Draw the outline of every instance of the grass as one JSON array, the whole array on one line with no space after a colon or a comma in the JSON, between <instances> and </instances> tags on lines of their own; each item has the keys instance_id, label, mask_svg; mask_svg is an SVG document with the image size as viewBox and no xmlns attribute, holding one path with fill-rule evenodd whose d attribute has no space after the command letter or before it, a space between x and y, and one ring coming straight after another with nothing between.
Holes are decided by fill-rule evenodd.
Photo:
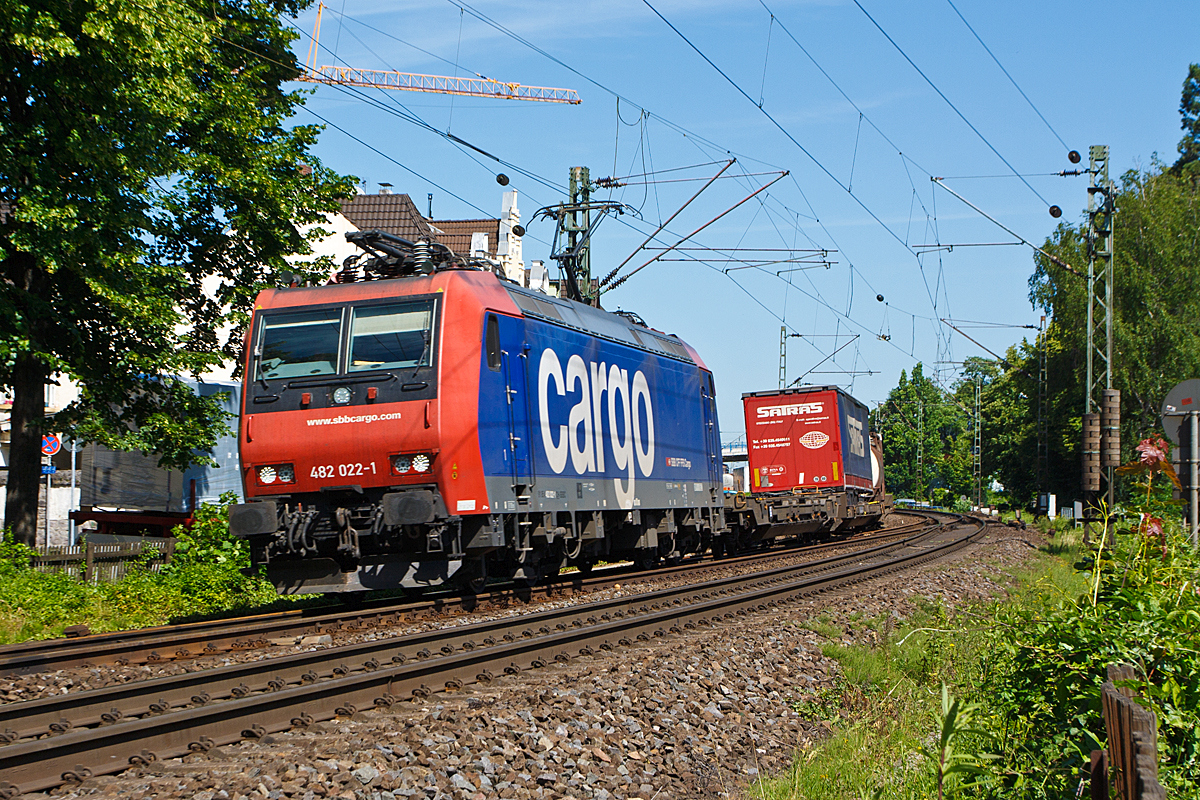
<instances>
[{"instance_id":1,"label":"grass","mask_svg":"<svg viewBox=\"0 0 1200 800\"><path fill-rule=\"evenodd\" d=\"M261 577L244 575L242 570L250 565L248 546L228 532L227 512L235 498L228 494L219 505L202 504L190 529L177 528L173 533L177 540L174 560L156 573L148 568L149 557L132 566L121 580L110 583L88 583L63 572L43 573L30 568L31 550L13 541L10 533L0 538L0 644L60 636L65 627L84 624L94 633L133 629L203 618L297 606L293 598L279 598L272 585Z\"/></svg>"},{"instance_id":2,"label":"grass","mask_svg":"<svg viewBox=\"0 0 1200 800\"><path fill-rule=\"evenodd\" d=\"M832 731L815 745L797 751L788 772L762 780L749 789L746 797L773 800L858 800L867 799L913 800L938 796L934 766L919 750L936 748L943 681L953 694L968 697L979 684L998 603L1021 604L1035 610L1068 601L1086 590L1086 579L1071 567L1079 536L1068 529L1027 568L1010 573L1010 597L964 608L952 621L938 604L922 603L910 619L899 621L890 616L873 619L850 616L847 628L866 644L843 645L846 634L826 613L802 625L827 640L821 650L840 664L843 682L835 689L794 701L793 708L801 715ZM967 738L965 746L986 749L985 742Z\"/></svg>"}]
</instances>

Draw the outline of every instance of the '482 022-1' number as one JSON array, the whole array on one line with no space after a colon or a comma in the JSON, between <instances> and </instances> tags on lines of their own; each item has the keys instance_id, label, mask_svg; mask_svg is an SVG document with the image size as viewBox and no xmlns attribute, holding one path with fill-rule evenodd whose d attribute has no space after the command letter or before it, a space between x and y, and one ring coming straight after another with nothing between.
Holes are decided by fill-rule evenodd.
<instances>
[{"instance_id":1,"label":"'482 022-1' number","mask_svg":"<svg viewBox=\"0 0 1200 800\"><path fill-rule=\"evenodd\" d=\"M356 463L333 465L321 465L312 467L310 478L322 479L336 477L354 477L366 474L376 474L376 469L374 461L366 464Z\"/></svg>"}]
</instances>

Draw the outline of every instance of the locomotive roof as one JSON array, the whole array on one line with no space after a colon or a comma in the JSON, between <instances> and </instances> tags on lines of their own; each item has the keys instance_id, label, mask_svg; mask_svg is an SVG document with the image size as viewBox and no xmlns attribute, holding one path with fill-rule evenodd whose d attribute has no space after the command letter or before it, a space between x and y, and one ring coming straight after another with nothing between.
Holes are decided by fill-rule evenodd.
<instances>
[{"instance_id":1,"label":"locomotive roof","mask_svg":"<svg viewBox=\"0 0 1200 800\"><path fill-rule=\"evenodd\" d=\"M640 326L619 315L576 302L554 297L506 283L505 288L519 308L527 315L581 331L597 337L624 344L673 359L703 366L690 348L675 336Z\"/></svg>"},{"instance_id":2,"label":"locomotive roof","mask_svg":"<svg viewBox=\"0 0 1200 800\"><path fill-rule=\"evenodd\" d=\"M256 309L276 308L329 303L353 302L387 295L387 285L403 286L421 282L432 291L434 284L447 280L456 281L470 276L484 282L475 291L482 290L486 284L491 292L502 288L518 309L525 315L671 359L708 369L691 347L675 336L641 326L622 316L573 301L554 297L521 287L488 271L469 269L445 270L423 275L306 287L264 290L256 301ZM481 298L486 304L495 303L494 297L489 301Z\"/></svg>"}]
</instances>

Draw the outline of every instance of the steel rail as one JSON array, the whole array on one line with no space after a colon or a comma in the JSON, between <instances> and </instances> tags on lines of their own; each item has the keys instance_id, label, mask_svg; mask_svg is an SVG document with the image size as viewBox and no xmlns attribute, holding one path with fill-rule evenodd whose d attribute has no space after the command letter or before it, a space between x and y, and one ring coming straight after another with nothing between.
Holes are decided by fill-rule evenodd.
<instances>
[{"instance_id":1,"label":"steel rail","mask_svg":"<svg viewBox=\"0 0 1200 800\"><path fill-rule=\"evenodd\" d=\"M838 557L815 577L811 564L782 569L775 574L723 579L714 586L692 586L545 612L506 622L511 631L526 627L520 636L510 632L501 643L479 646L468 635L485 640L483 629L500 631L493 622L436 632L446 643L442 655L383 663L375 657L353 668L334 669L327 679L268 685L268 691L249 691L224 702L209 702L175 711L160 706L138 719L125 720L0 747L0 798L17 797L21 791L36 791L163 758L173 757L338 716L353 715L358 709L391 705L403 697L427 698L433 685L453 690L472 682L490 682L496 674L519 672L658 637L723 620L931 561L965 545L985 528L979 520L972 520L979 528L945 542L918 546L950 527L945 524L920 536L875 548L879 551L902 551L899 557L866 565L852 563L863 559L864 552ZM378 656L391 643L374 642ZM254 662L269 673L273 661ZM34 701L10 705L30 708ZM322 653L348 652L340 647Z\"/></svg>"},{"instance_id":2,"label":"steel rail","mask_svg":"<svg viewBox=\"0 0 1200 800\"><path fill-rule=\"evenodd\" d=\"M183 707L228 699L259 691L274 691L284 685L314 682L350 671L346 663L390 663L431 657L430 647L444 655L461 648L473 649L480 643L490 646L514 627L524 627L531 637L535 626L593 623L597 616L632 613L634 608L679 595L702 595L794 574L798 569L813 573L838 568L850 560L881 556L897 549L912 546L920 535L864 550L747 575L725 577L691 587L679 587L609 599L583 605L528 614L518 620L504 618L468 625L453 626L411 635L312 650L192 672L8 704L0 704L0 744L63 732L72 729L110 723L127 717L164 712Z\"/></svg>"},{"instance_id":3,"label":"steel rail","mask_svg":"<svg viewBox=\"0 0 1200 800\"><path fill-rule=\"evenodd\" d=\"M135 630L29 642L0 647L0 676L31 674L75 667L89 667L103 664L142 665L214 656L222 653L266 646L271 638L296 637L350 630L372 623L393 624L509 603L516 599L525 600L607 588L616 583L668 577L690 571L709 570L878 540L905 534L929 523L912 523L869 536L716 560L689 561L677 566L639 572L621 568L601 575L564 577L550 584L520 590L498 589L476 595L450 595L418 600L387 600L356 608L336 608L322 607Z\"/></svg>"}]
</instances>

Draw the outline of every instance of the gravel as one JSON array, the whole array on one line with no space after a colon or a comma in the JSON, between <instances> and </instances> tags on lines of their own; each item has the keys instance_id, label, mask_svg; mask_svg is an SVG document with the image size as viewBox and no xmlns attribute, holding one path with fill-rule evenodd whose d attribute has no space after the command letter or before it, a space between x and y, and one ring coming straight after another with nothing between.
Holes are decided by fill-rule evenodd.
<instances>
[{"instance_id":1,"label":"gravel","mask_svg":"<svg viewBox=\"0 0 1200 800\"><path fill-rule=\"evenodd\" d=\"M537 611L649 592L694 582L695 576L651 576L634 576L610 589L557 596L553 599L541 598L532 603L514 601L506 607L489 605L486 610L433 617L417 622L368 624L359 629L337 630L319 635L280 637L270 640L268 646L250 649L239 649L218 655L137 665L100 665L24 675L0 676L0 703L19 702L199 671L318 649L406 636L435 630L522 615ZM837 547L810 554L779 555L773 562L774 567L782 567L872 546L874 542L859 543L848 539L844 547ZM761 564L730 564L707 571L706 578L751 573L762 568ZM885 528L911 523L912 517L891 514Z\"/></svg>"},{"instance_id":2,"label":"gravel","mask_svg":"<svg viewBox=\"0 0 1200 800\"><path fill-rule=\"evenodd\" d=\"M940 603L950 611L962 603L1002 593L1003 570L1028 558L1040 543L1037 533L993 526L979 544L916 572L886 577L711 628L705 628L493 682L295 730L92 779L54 794L72 798L196 797L200 800L254 800L340 798L351 800L527 798L594 798L601 800L739 797L755 778L785 770L794 753L829 735L829 725L806 719L795 711L806 698L838 687L838 665L820 653L823 639L803 623L823 613L852 642L850 615L908 614L920 603Z\"/></svg>"}]
</instances>

